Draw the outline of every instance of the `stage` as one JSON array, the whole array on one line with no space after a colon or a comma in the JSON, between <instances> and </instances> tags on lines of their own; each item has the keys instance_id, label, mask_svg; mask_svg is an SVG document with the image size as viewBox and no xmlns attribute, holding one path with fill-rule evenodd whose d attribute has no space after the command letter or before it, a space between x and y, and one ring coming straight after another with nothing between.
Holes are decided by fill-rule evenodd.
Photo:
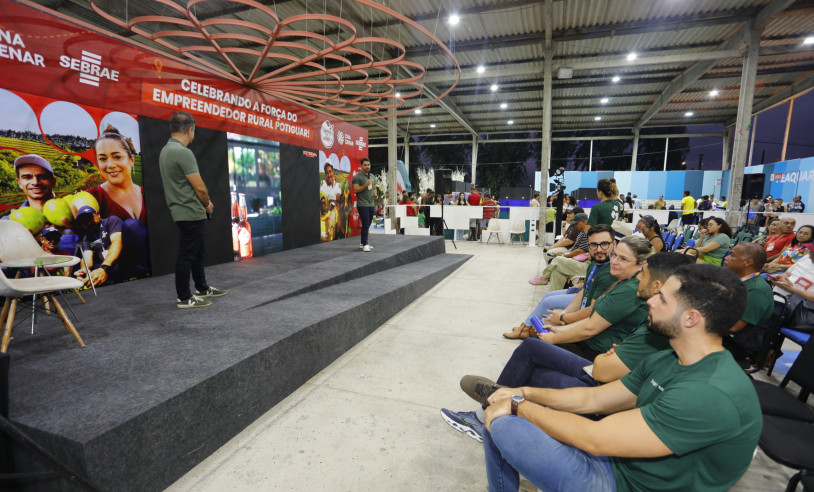
<instances>
[{"instance_id":1,"label":"stage","mask_svg":"<svg viewBox=\"0 0 814 492\"><path fill-rule=\"evenodd\" d=\"M174 304L174 277L169 275L100 288L98 298L86 291L87 305L79 305L75 297L68 297L79 319L75 323L87 346L81 349L55 318L41 318L31 336L29 324L16 325L10 345L10 420L102 490L162 490L468 259L467 255L447 255L442 237L373 235L374 251L362 253L355 238L301 248L254 259L207 268L209 282L230 292L209 308L179 311ZM63 479L27 485L23 490L71 490ZM18 472L33 469L35 461L25 452L15 451Z\"/></svg>"}]
</instances>

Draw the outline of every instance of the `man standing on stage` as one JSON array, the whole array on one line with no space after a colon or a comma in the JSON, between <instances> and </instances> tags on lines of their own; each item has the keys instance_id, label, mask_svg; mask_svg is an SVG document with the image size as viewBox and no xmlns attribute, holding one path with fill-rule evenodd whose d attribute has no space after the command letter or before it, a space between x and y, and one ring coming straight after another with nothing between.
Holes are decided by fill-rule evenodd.
<instances>
[{"instance_id":1,"label":"man standing on stage","mask_svg":"<svg viewBox=\"0 0 814 492\"><path fill-rule=\"evenodd\" d=\"M363 158L361 161L361 172L355 174L352 180L352 187L357 199L357 208L361 221L361 242L360 247L364 252L368 252L373 249L368 243L369 228L371 224L374 212L374 202L377 197L375 186L375 178L370 174L371 164L369 159Z\"/></svg>"},{"instance_id":2,"label":"man standing on stage","mask_svg":"<svg viewBox=\"0 0 814 492\"><path fill-rule=\"evenodd\" d=\"M207 299L226 295L227 292L208 285L205 277L204 266L204 259L206 251L205 237L206 221L214 208L199 172L197 161L192 151L187 148L195 137L195 121L191 115L185 112L177 111L170 118L171 137L160 153L159 164L166 201L172 216L179 230L179 241L177 258L175 268L175 279L178 308L193 308L210 306L213 302ZM189 286L190 272L194 281L196 289L195 295L191 294Z\"/></svg>"}]
</instances>

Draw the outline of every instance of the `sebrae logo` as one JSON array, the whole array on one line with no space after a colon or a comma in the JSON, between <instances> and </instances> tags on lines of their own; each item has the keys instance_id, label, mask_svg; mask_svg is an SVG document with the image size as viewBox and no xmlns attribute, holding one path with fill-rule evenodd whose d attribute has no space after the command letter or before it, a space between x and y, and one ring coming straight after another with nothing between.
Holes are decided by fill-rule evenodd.
<instances>
[{"instance_id":1,"label":"sebrae logo","mask_svg":"<svg viewBox=\"0 0 814 492\"><path fill-rule=\"evenodd\" d=\"M322 142L325 148L331 148L334 143L334 126L327 120L322 123L320 133Z\"/></svg>"},{"instance_id":2,"label":"sebrae logo","mask_svg":"<svg viewBox=\"0 0 814 492\"><path fill-rule=\"evenodd\" d=\"M79 82L84 84L99 87L101 79L106 79L111 81L118 82L119 72L102 66L102 56L82 49L81 58L79 59L64 55L60 56L60 66L75 71L79 72Z\"/></svg>"}]
</instances>

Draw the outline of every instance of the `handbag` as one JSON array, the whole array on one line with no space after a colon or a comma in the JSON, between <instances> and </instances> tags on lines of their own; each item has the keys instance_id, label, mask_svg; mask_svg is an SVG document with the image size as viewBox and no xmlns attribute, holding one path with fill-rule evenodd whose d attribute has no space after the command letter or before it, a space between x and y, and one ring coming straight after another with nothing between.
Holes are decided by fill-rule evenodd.
<instances>
[{"instance_id":1,"label":"handbag","mask_svg":"<svg viewBox=\"0 0 814 492\"><path fill-rule=\"evenodd\" d=\"M814 301L807 300L798 294L793 294L789 299L789 309L785 312L789 313L784 318L783 323L786 327L803 332L814 333Z\"/></svg>"}]
</instances>

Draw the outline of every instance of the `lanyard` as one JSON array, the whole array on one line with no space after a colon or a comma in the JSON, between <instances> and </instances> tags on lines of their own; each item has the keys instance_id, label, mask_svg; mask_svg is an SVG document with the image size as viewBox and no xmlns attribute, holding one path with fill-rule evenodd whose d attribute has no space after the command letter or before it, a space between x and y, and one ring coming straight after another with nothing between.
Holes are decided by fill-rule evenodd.
<instances>
[{"instance_id":1,"label":"lanyard","mask_svg":"<svg viewBox=\"0 0 814 492\"><path fill-rule=\"evenodd\" d=\"M759 273L755 272L757 273L753 273L742 278L742 282L743 280L744 282L759 275Z\"/></svg>"},{"instance_id":2,"label":"lanyard","mask_svg":"<svg viewBox=\"0 0 814 492\"><path fill-rule=\"evenodd\" d=\"M589 288L593 280L594 275L597 271L597 264L594 264L593 268L586 280L584 287L584 293L582 301L581 308L586 307ZM599 269L600 270L609 264L609 261L600 266Z\"/></svg>"}]
</instances>

